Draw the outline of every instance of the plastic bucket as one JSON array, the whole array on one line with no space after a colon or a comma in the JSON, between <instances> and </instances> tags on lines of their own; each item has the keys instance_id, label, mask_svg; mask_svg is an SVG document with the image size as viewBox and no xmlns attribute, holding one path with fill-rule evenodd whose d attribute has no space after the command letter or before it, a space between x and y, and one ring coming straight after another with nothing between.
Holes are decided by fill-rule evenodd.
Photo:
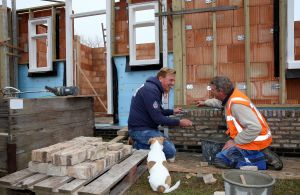
<instances>
[{"instance_id":1,"label":"plastic bucket","mask_svg":"<svg viewBox=\"0 0 300 195\"><path fill-rule=\"evenodd\" d=\"M275 183L275 179L269 175L259 172L255 171L233 170L234 171L223 172L222 176L224 180L225 192L226 195L272 195L272 190L273 186ZM245 183L242 182L242 176L244 179Z\"/></svg>"},{"instance_id":2,"label":"plastic bucket","mask_svg":"<svg viewBox=\"0 0 300 195\"><path fill-rule=\"evenodd\" d=\"M209 164L213 164L213 163L215 159L216 154L221 151L227 140L223 137L209 137L207 138L202 138L201 141L202 154L205 159Z\"/></svg>"}]
</instances>

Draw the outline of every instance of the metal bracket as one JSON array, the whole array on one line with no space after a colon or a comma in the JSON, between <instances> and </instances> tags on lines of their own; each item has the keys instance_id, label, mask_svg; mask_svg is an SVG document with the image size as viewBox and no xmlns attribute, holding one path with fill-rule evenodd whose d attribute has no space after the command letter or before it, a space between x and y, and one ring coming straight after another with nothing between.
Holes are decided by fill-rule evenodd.
<instances>
[{"instance_id":1,"label":"metal bracket","mask_svg":"<svg viewBox=\"0 0 300 195\"><path fill-rule=\"evenodd\" d=\"M280 84L278 83L273 83L271 86L272 91L273 90L276 89L280 89Z\"/></svg>"},{"instance_id":2,"label":"metal bracket","mask_svg":"<svg viewBox=\"0 0 300 195\"><path fill-rule=\"evenodd\" d=\"M193 30L192 25L186 25L185 28L187 30L192 30L192 28Z\"/></svg>"},{"instance_id":3,"label":"metal bracket","mask_svg":"<svg viewBox=\"0 0 300 195\"><path fill-rule=\"evenodd\" d=\"M214 39L214 37L212 36L206 36L206 41L213 41Z\"/></svg>"},{"instance_id":4,"label":"metal bracket","mask_svg":"<svg viewBox=\"0 0 300 195\"><path fill-rule=\"evenodd\" d=\"M186 87L186 89L193 89L193 84L187 84Z\"/></svg>"},{"instance_id":5,"label":"metal bracket","mask_svg":"<svg viewBox=\"0 0 300 195\"><path fill-rule=\"evenodd\" d=\"M237 40L240 41L246 40L245 39L245 35L237 35Z\"/></svg>"}]
</instances>

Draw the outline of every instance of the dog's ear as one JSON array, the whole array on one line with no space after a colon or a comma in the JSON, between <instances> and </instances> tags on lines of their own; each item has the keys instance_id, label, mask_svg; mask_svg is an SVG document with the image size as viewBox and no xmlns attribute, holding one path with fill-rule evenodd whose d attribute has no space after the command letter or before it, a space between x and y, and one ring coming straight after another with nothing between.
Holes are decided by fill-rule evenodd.
<instances>
[{"instance_id":1,"label":"dog's ear","mask_svg":"<svg viewBox=\"0 0 300 195\"><path fill-rule=\"evenodd\" d=\"M149 171L153 166L154 166L156 162L154 161L150 161L148 162L147 163L147 167Z\"/></svg>"},{"instance_id":2,"label":"dog's ear","mask_svg":"<svg viewBox=\"0 0 300 195\"><path fill-rule=\"evenodd\" d=\"M171 177L169 176L168 175L165 181L165 182L170 188L171 184Z\"/></svg>"},{"instance_id":3,"label":"dog's ear","mask_svg":"<svg viewBox=\"0 0 300 195\"><path fill-rule=\"evenodd\" d=\"M148 144L152 145L150 144L154 143L155 139L153 138L151 138L148 140Z\"/></svg>"},{"instance_id":4,"label":"dog's ear","mask_svg":"<svg viewBox=\"0 0 300 195\"><path fill-rule=\"evenodd\" d=\"M159 137L158 140L158 142L162 145L163 145L165 138L163 137Z\"/></svg>"}]
</instances>

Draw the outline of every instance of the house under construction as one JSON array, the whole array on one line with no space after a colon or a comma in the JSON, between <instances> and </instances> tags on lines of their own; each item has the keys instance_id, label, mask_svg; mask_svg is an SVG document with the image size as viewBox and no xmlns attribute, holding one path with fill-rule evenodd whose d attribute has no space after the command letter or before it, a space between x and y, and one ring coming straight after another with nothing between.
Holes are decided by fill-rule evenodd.
<instances>
[{"instance_id":1,"label":"house under construction","mask_svg":"<svg viewBox=\"0 0 300 195\"><path fill-rule=\"evenodd\" d=\"M16 10L16 0L12 0L9 6L6 0L2 0L0 20L0 70L1 74L0 89L8 90L11 86L19 91L11 92L23 101L25 111L11 111L10 102L2 97L0 108L0 133L13 135L12 143L16 144L16 151L23 150L27 152L15 153L16 162L15 167L9 167L7 162L11 157L6 156L6 143L0 146L0 151L6 157L0 157L0 170L26 168L23 162L28 160L31 150L82 135L93 135L92 131L82 130L89 128L94 129L94 116L112 116L116 126L126 126L132 94L149 76L153 76L162 67L173 67L176 71L176 85L166 99L166 105L171 108L175 105L183 106L187 109L189 118L194 121L195 129L186 129L179 131L176 127L167 131L179 151L201 152L201 138L214 134L222 133L224 124L222 112L211 109L201 109L194 106L196 100L209 98L207 85L214 76L225 75L231 79L240 91L244 91L260 109L274 130L272 147L281 155L299 156L300 136L300 22L294 19L294 5L297 0L143 0L106 0L106 9L77 13L73 11L72 0L50 1L58 3L45 6ZM53 122L57 122L63 117L70 117L66 123L58 122L55 126L73 124L72 118L78 120L78 124L82 129L74 125L70 128L77 131L71 135L65 132L71 127L56 127L64 131L61 137L52 138L47 142L39 137L33 139L31 143L36 141L35 148L29 147L29 143L22 141L16 141L23 131L30 130L33 134L44 128L42 122L50 120L47 116L38 119L37 124L32 126L35 116L44 111L42 107L59 113ZM96 16L94 15L106 15L106 27L99 25L103 32L104 47L91 47L81 43L81 37L74 34L74 24L77 18ZM46 85L51 87L64 86L77 86L84 104L66 96L66 104L63 97L57 97L43 89ZM62 114L67 110L74 110L74 114ZM45 97L53 97L53 100L45 100ZM25 101L31 106L25 109ZM26 120L17 117L31 117ZM89 106L93 107L92 113Z\"/></svg>"}]
</instances>

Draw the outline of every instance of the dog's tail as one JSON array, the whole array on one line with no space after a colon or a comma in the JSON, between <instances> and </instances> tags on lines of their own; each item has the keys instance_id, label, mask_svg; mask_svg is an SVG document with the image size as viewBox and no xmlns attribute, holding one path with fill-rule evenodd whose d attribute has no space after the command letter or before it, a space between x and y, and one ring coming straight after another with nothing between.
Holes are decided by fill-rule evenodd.
<instances>
[{"instance_id":1,"label":"dog's tail","mask_svg":"<svg viewBox=\"0 0 300 195\"><path fill-rule=\"evenodd\" d=\"M175 185L174 185L168 189L164 191L164 193L168 193L173 191L177 189L178 188L180 184L180 180L178 181L177 181Z\"/></svg>"}]
</instances>

